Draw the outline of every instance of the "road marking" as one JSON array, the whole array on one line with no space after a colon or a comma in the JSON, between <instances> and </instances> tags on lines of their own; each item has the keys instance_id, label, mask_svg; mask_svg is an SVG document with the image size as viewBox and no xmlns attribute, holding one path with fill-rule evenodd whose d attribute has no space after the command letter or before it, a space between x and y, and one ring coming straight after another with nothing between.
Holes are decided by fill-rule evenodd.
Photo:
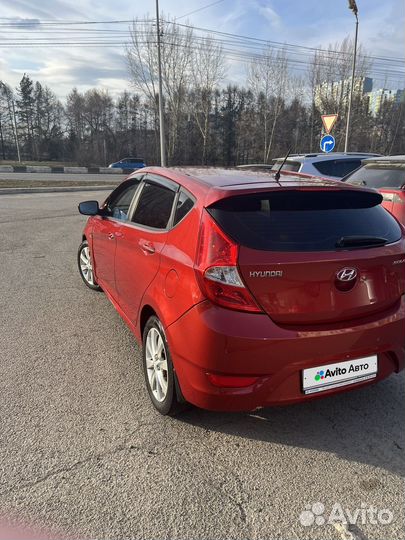
<instances>
[{"instance_id":1,"label":"road marking","mask_svg":"<svg viewBox=\"0 0 405 540\"><path fill-rule=\"evenodd\" d=\"M348 526L341 523L338 523L334 522L333 524L335 528L343 540L367 540L367 538L358 527L351 527L356 529L356 531L352 530L349 530Z\"/></svg>"}]
</instances>

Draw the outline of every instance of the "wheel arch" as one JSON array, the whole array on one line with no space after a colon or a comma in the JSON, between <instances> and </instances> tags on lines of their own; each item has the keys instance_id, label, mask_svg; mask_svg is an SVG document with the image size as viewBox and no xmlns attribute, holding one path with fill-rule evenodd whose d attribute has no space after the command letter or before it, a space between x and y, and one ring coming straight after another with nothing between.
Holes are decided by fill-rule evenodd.
<instances>
[{"instance_id":1,"label":"wheel arch","mask_svg":"<svg viewBox=\"0 0 405 540\"><path fill-rule=\"evenodd\" d=\"M150 304L145 304L142 308L139 319L139 326L141 341L142 343L143 338L143 334L145 326L150 317L154 316L161 320L158 313L154 309ZM172 357L174 377L175 389L177 399L179 403L187 403L182 392L180 384L178 378L176 369L173 361L173 357Z\"/></svg>"},{"instance_id":2,"label":"wheel arch","mask_svg":"<svg viewBox=\"0 0 405 540\"><path fill-rule=\"evenodd\" d=\"M149 304L145 304L142 308L140 315L139 322L139 327L141 339L142 341L142 338L145 326L149 318L153 316L159 317L156 311Z\"/></svg>"}]
</instances>

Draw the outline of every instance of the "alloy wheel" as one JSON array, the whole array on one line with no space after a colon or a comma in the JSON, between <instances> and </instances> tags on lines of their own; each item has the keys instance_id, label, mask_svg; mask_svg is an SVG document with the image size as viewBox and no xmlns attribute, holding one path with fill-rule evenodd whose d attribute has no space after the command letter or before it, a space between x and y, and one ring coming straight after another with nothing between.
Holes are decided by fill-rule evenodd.
<instances>
[{"instance_id":1,"label":"alloy wheel","mask_svg":"<svg viewBox=\"0 0 405 540\"><path fill-rule=\"evenodd\" d=\"M163 402L167 394L168 388L168 370L167 357L164 343L161 335L157 328L152 327L147 334L145 355L148 381L153 395L158 402Z\"/></svg>"},{"instance_id":2,"label":"alloy wheel","mask_svg":"<svg viewBox=\"0 0 405 540\"><path fill-rule=\"evenodd\" d=\"M80 268L83 276L85 280L89 285L94 286L95 284L92 265L90 254L89 246L84 246L80 254Z\"/></svg>"}]
</instances>

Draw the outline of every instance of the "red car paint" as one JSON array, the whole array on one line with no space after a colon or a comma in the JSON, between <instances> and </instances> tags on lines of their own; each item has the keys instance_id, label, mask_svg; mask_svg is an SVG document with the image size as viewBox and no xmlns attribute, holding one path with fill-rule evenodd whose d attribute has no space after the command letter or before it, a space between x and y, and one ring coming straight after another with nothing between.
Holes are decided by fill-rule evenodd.
<instances>
[{"instance_id":1,"label":"red car paint","mask_svg":"<svg viewBox=\"0 0 405 540\"><path fill-rule=\"evenodd\" d=\"M383 196L383 200L382 204L390 213L394 215L397 220L405 226L405 189L396 189L398 190L380 188L379 190Z\"/></svg>"},{"instance_id":2,"label":"red car paint","mask_svg":"<svg viewBox=\"0 0 405 540\"><path fill-rule=\"evenodd\" d=\"M196 199L192 210L172 230L154 230L100 215L89 218L83 234L90 244L96 280L141 343L143 328L149 316L155 313L163 324L181 392L187 401L201 407L214 410L252 410L258 407L304 401L368 385L405 368L405 243L403 227L399 239L388 245L364 249L298 252L259 250L237 244L206 211L213 205L236 196L258 195L276 191L304 192L375 191L293 173L283 173L278 183L269 174L223 171L197 176L179 170L147 168L129 177L152 175L170 180L186 189ZM364 357L378 354L378 374L374 379L324 391L313 395L305 395L302 390L301 373L303 369ZM356 267L359 274L353 290L340 290L335 286L336 272L345 267ZM207 278L207 271L221 272L225 266L232 273L235 267L242 284L221 286ZM266 279L276 269L283 273L280 279ZM263 272L264 279L255 279L250 272Z\"/></svg>"}]
</instances>

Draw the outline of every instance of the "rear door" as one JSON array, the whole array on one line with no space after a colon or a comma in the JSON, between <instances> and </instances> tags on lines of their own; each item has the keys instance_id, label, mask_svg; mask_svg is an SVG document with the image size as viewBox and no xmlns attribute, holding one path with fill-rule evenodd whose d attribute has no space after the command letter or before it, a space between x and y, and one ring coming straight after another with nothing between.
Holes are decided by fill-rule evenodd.
<instances>
[{"instance_id":1,"label":"rear door","mask_svg":"<svg viewBox=\"0 0 405 540\"><path fill-rule=\"evenodd\" d=\"M174 200L179 186L173 182L154 175L148 175L142 185L130 217L130 222L123 224L118 235L115 262L115 277L119 302L125 313L132 322L136 325L140 303L144 293L156 275L160 265L160 254L165 244L172 214Z\"/></svg>"},{"instance_id":2,"label":"rear door","mask_svg":"<svg viewBox=\"0 0 405 540\"><path fill-rule=\"evenodd\" d=\"M304 325L340 322L367 316L395 305L405 292L404 242L400 225L381 207L379 194L367 191L295 189L280 189L264 194L246 195L223 200L208 209L226 233L240 244L239 267L243 279L257 301L273 320L280 324Z\"/></svg>"}]
</instances>

